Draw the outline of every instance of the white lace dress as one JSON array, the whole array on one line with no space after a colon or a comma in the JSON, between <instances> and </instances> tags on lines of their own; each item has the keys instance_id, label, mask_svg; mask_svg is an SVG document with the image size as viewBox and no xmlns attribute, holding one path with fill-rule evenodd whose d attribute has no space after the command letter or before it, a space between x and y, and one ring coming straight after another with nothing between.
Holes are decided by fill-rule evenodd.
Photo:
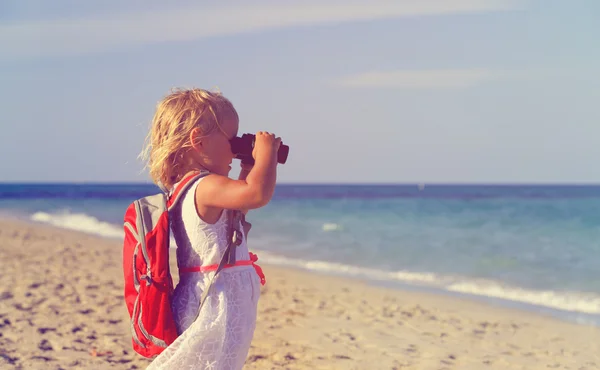
<instances>
[{"instance_id":1,"label":"white lace dress","mask_svg":"<svg viewBox=\"0 0 600 370\"><path fill-rule=\"evenodd\" d=\"M252 265L228 267L220 272L197 318L199 303L203 290L207 287L214 272L194 272L181 274L179 283L175 289L172 305L180 336L151 363L147 369L220 369L242 369L254 334L257 314L257 305L260 294L260 279ZM190 187L170 216L172 223L173 234L177 244L177 260L180 268L211 265L218 264L227 246L227 220L226 211L215 224L207 224L200 219L196 211L194 195L201 178ZM244 234L243 243L236 248L236 261L249 260L249 253Z\"/></svg>"}]
</instances>

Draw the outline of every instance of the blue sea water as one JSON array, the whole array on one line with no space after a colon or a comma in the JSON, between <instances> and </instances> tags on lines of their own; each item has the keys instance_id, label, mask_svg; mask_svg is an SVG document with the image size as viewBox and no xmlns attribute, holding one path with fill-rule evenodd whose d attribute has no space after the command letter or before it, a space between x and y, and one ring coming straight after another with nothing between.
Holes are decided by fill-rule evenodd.
<instances>
[{"instance_id":1,"label":"blue sea water","mask_svg":"<svg viewBox=\"0 0 600 370\"><path fill-rule=\"evenodd\" d=\"M600 321L600 186L450 185L290 185L277 185L275 196L268 206L250 212L248 217L253 226L250 236L250 248L259 252L260 261L329 273L363 278L390 286L401 286L447 294L467 295L495 303L539 311L581 323L598 325ZM133 199L160 192L153 184L0 184L0 213L117 239L123 236L122 220L125 208Z\"/></svg>"}]
</instances>

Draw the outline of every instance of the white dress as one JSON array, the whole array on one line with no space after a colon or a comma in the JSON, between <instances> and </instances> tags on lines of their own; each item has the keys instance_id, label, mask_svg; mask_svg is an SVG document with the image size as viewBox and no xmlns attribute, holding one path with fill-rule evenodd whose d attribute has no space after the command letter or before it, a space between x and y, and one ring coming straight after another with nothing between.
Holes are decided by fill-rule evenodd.
<instances>
[{"instance_id":1,"label":"white dress","mask_svg":"<svg viewBox=\"0 0 600 370\"><path fill-rule=\"evenodd\" d=\"M214 272L193 272L181 274L172 302L173 311L180 335L173 343L154 359L147 369L213 369L234 370L243 368L254 333L257 314L257 305L260 294L260 279L252 265L243 265L223 269L218 275L197 319L199 301L203 291L208 285ZM177 245L177 259L179 268L214 265L219 263L227 245L227 219L225 211L215 224L209 224L201 220L196 211L194 196L201 178L193 184L170 215L173 234ZM236 261L249 260L249 253L244 235L242 244L236 248Z\"/></svg>"}]
</instances>

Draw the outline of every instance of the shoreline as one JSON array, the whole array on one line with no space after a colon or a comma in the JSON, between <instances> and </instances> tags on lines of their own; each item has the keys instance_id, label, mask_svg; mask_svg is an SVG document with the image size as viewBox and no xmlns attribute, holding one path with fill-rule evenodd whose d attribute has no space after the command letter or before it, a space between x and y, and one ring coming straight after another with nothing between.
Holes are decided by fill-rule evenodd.
<instances>
[{"instance_id":1,"label":"shoreline","mask_svg":"<svg viewBox=\"0 0 600 370\"><path fill-rule=\"evenodd\" d=\"M438 286L430 286L422 284L385 280L373 278L356 276L331 271L325 272L302 267L286 265L282 265L275 263L262 262L258 253L259 263L278 269L285 269L302 273L321 276L325 278L337 278L367 285L377 289L382 289L413 294L421 294L438 297L441 299L448 299L466 301L479 305L483 305L489 307L510 310L526 314L544 317L566 323L584 326L593 326L600 329L600 314L594 314L577 311L564 310L537 304L500 297L481 295L448 290Z\"/></svg>"},{"instance_id":2,"label":"shoreline","mask_svg":"<svg viewBox=\"0 0 600 370\"><path fill-rule=\"evenodd\" d=\"M515 309L496 307L468 299L376 286L356 278L333 276L316 272L263 264L259 261L265 272L267 283L261 290L256 331L245 369L285 368L296 369L442 369L528 369L563 368L592 369L600 367L600 328L569 323L550 317ZM116 241L48 225L0 218L0 260L6 261L4 274L0 274L0 368L29 369L136 369L145 368L149 361L132 352L128 327L129 322L122 294L121 244Z\"/></svg>"},{"instance_id":3,"label":"shoreline","mask_svg":"<svg viewBox=\"0 0 600 370\"><path fill-rule=\"evenodd\" d=\"M600 327L600 313L592 313L553 307L547 305L530 302L524 300L512 299L505 297L450 290L443 286L430 285L400 280L386 280L359 274L345 273L333 270L326 271L290 264L286 257L272 255L272 256L260 259L261 254L271 255L271 251L258 251L251 249L259 256L260 264L268 265L276 268L291 269L311 274L321 274L328 277L338 277L344 279L349 279L365 283L375 287L381 287L398 291L406 291L429 294L444 297L468 300L474 303L481 303L493 307L512 309L552 318L561 321L579 325ZM92 234L85 231L66 228L39 221L33 220L26 215L9 215L0 213L0 221L14 221L32 225L71 232L99 238L107 241L121 243L119 239L107 236ZM269 262L270 259L287 261L285 263ZM541 294L545 291L534 291L534 293ZM315 261L320 263L323 261ZM553 291L549 292L558 293Z\"/></svg>"}]
</instances>

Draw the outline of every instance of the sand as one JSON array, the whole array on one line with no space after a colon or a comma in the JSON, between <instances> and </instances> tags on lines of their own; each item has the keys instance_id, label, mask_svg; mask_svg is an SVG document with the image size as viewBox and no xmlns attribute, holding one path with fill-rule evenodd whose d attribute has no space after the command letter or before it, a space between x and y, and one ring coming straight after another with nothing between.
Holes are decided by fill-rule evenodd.
<instances>
[{"instance_id":1,"label":"sand","mask_svg":"<svg viewBox=\"0 0 600 370\"><path fill-rule=\"evenodd\" d=\"M247 369L582 369L600 369L600 332L598 328L567 323L528 312L495 307L466 299L375 287L359 281L264 265L268 285L263 288L255 337L246 364ZM128 317L122 295L121 244L117 241L103 239L80 233L19 221L3 219L0 224L0 369L143 369L150 362L133 352L128 331Z\"/></svg>"}]
</instances>

